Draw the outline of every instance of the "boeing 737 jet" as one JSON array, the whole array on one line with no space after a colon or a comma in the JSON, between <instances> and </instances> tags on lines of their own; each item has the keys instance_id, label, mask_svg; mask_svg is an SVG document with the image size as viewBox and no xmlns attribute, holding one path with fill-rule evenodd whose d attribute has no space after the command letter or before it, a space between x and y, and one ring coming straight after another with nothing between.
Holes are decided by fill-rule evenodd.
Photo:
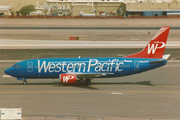
<instances>
[{"instance_id":1,"label":"boeing 737 jet","mask_svg":"<svg viewBox=\"0 0 180 120\"><path fill-rule=\"evenodd\" d=\"M22 80L23 84L27 84L27 79L42 79L49 78L53 79L58 78L61 84L62 83L76 83L79 81L86 81L87 85L90 85L93 78L105 78L118 77L130 75L143 72L146 71L163 66L167 63L167 60L170 55L171 54L164 55L163 56L164 52L170 28L171 27L165 26L163 26L152 39L143 50L137 53L120 58L119 57L113 58L57 58L53 58L33 59L27 60L16 63L11 67L3 71L7 74L17 78L17 80Z\"/></svg>"}]
</instances>

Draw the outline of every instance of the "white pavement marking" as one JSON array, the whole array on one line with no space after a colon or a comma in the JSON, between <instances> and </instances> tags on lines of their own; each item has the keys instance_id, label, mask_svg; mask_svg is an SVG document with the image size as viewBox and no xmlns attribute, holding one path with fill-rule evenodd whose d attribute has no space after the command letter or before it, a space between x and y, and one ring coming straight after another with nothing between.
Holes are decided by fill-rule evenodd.
<instances>
[{"instance_id":1,"label":"white pavement marking","mask_svg":"<svg viewBox=\"0 0 180 120\"><path fill-rule=\"evenodd\" d=\"M19 62L24 60L0 60L0 62L6 62L4 63L13 62Z\"/></svg>"},{"instance_id":2,"label":"white pavement marking","mask_svg":"<svg viewBox=\"0 0 180 120\"><path fill-rule=\"evenodd\" d=\"M124 93L114 92L110 93L113 94L117 94L115 95L119 94L123 94Z\"/></svg>"},{"instance_id":3,"label":"white pavement marking","mask_svg":"<svg viewBox=\"0 0 180 120\"><path fill-rule=\"evenodd\" d=\"M8 75L4 75L1 77L13 77L9 75Z\"/></svg>"},{"instance_id":4,"label":"white pavement marking","mask_svg":"<svg viewBox=\"0 0 180 120\"><path fill-rule=\"evenodd\" d=\"M133 40L141 40L139 39L130 39Z\"/></svg>"},{"instance_id":5,"label":"white pavement marking","mask_svg":"<svg viewBox=\"0 0 180 120\"><path fill-rule=\"evenodd\" d=\"M64 47L68 48L75 47L81 48L88 47L93 47L91 48L98 47L110 47L115 48L113 47L122 48L122 47L129 48L135 47L138 48L142 48L146 46L149 42L150 41L83 41L75 40L77 41L67 40L24 40L6 39L0 39L0 47L34 47L42 47L47 48L60 47ZM180 48L180 41L168 41L166 46L170 48L173 47Z\"/></svg>"},{"instance_id":6,"label":"white pavement marking","mask_svg":"<svg viewBox=\"0 0 180 120\"><path fill-rule=\"evenodd\" d=\"M175 63L180 62L180 60L168 60L168 62Z\"/></svg>"}]
</instances>

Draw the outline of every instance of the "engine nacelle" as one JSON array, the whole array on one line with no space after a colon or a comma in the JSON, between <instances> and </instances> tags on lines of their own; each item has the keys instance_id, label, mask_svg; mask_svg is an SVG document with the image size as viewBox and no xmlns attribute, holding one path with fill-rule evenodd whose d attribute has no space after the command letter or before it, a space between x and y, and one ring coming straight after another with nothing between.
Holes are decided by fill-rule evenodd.
<instances>
[{"instance_id":1,"label":"engine nacelle","mask_svg":"<svg viewBox=\"0 0 180 120\"><path fill-rule=\"evenodd\" d=\"M76 83L77 79L77 76L72 74L60 74L59 78L62 84L63 83Z\"/></svg>"}]
</instances>

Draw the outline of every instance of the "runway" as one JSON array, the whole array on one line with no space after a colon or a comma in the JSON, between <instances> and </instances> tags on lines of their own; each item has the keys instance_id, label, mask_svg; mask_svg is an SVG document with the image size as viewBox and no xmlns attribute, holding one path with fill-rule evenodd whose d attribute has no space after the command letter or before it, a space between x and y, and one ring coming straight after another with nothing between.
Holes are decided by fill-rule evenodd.
<instances>
[{"instance_id":1,"label":"runway","mask_svg":"<svg viewBox=\"0 0 180 120\"><path fill-rule=\"evenodd\" d=\"M58 29L0 29L0 35L1 35L0 39L3 40L40 40L59 41L73 41L68 39L70 38L68 37L79 37L79 40L75 40L78 41L103 41L132 41L136 42L145 41L150 41L158 31L160 28L159 26L159 28L154 30L150 29L138 29L134 30L126 29L117 30L105 29L98 30L82 29L73 30L69 29L68 30ZM168 41L179 41L179 36L180 30L175 30L171 29L169 34Z\"/></svg>"},{"instance_id":2,"label":"runway","mask_svg":"<svg viewBox=\"0 0 180 120\"><path fill-rule=\"evenodd\" d=\"M150 42L148 41L82 41L84 40L80 41L75 40L73 41L66 41L60 40L62 41L56 40L24 40L6 39L0 39L0 49L65 49L80 48L78 49L87 48L143 48ZM179 48L180 44L180 41L168 41L166 47L169 48Z\"/></svg>"},{"instance_id":3,"label":"runway","mask_svg":"<svg viewBox=\"0 0 180 120\"><path fill-rule=\"evenodd\" d=\"M142 48L128 48L130 49L124 48L116 48L118 49L112 48L102 48L80 49L74 48L76 49L22 49L0 49L0 56L1 60L8 62L14 60L12 61L16 60L16 62L20 61L21 60L33 59L42 58L76 58L80 56L82 58L87 58L106 57L123 57L131 54L136 53L142 50ZM168 48L170 49L165 49L164 55L165 54L171 54L169 58L169 60L180 60L179 52L180 50L179 48Z\"/></svg>"},{"instance_id":4,"label":"runway","mask_svg":"<svg viewBox=\"0 0 180 120\"><path fill-rule=\"evenodd\" d=\"M89 120L93 119L102 120L110 120L108 119L119 120L120 118L124 118L127 120L137 120L139 119L144 120L173 119L180 119L180 115L179 113L180 109L179 98L180 89L179 74L179 70L180 64L173 62L169 62L166 66L140 74L124 77L117 78L97 79L92 80L92 86L87 86L83 83L78 84L74 85L65 85L59 84L58 78L56 81L46 79L42 80L28 80L28 85L23 85L21 81L17 81L15 78L9 77L2 77L0 81L0 92L1 100L0 98L1 108L23 108L23 120L30 119L30 118L38 120L43 119L50 120L55 119L73 119L77 120L81 119L85 120L85 119ZM14 63L0 63L0 76L4 76L3 70L8 67Z\"/></svg>"}]
</instances>

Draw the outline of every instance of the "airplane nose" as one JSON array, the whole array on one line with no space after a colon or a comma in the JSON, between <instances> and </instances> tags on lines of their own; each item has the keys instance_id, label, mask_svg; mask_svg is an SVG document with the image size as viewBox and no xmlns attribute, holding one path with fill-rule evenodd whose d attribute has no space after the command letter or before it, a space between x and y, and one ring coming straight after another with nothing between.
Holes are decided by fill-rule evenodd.
<instances>
[{"instance_id":1,"label":"airplane nose","mask_svg":"<svg viewBox=\"0 0 180 120\"><path fill-rule=\"evenodd\" d=\"M8 68L5 70L4 71L5 74L15 77L18 77L19 73L20 75L19 70L16 69L12 67L11 67L9 68Z\"/></svg>"},{"instance_id":2,"label":"airplane nose","mask_svg":"<svg viewBox=\"0 0 180 120\"><path fill-rule=\"evenodd\" d=\"M9 68L5 70L4 69L4 73L9 75L10 73L10 69Z\"/></svg>"}]
</instances>

